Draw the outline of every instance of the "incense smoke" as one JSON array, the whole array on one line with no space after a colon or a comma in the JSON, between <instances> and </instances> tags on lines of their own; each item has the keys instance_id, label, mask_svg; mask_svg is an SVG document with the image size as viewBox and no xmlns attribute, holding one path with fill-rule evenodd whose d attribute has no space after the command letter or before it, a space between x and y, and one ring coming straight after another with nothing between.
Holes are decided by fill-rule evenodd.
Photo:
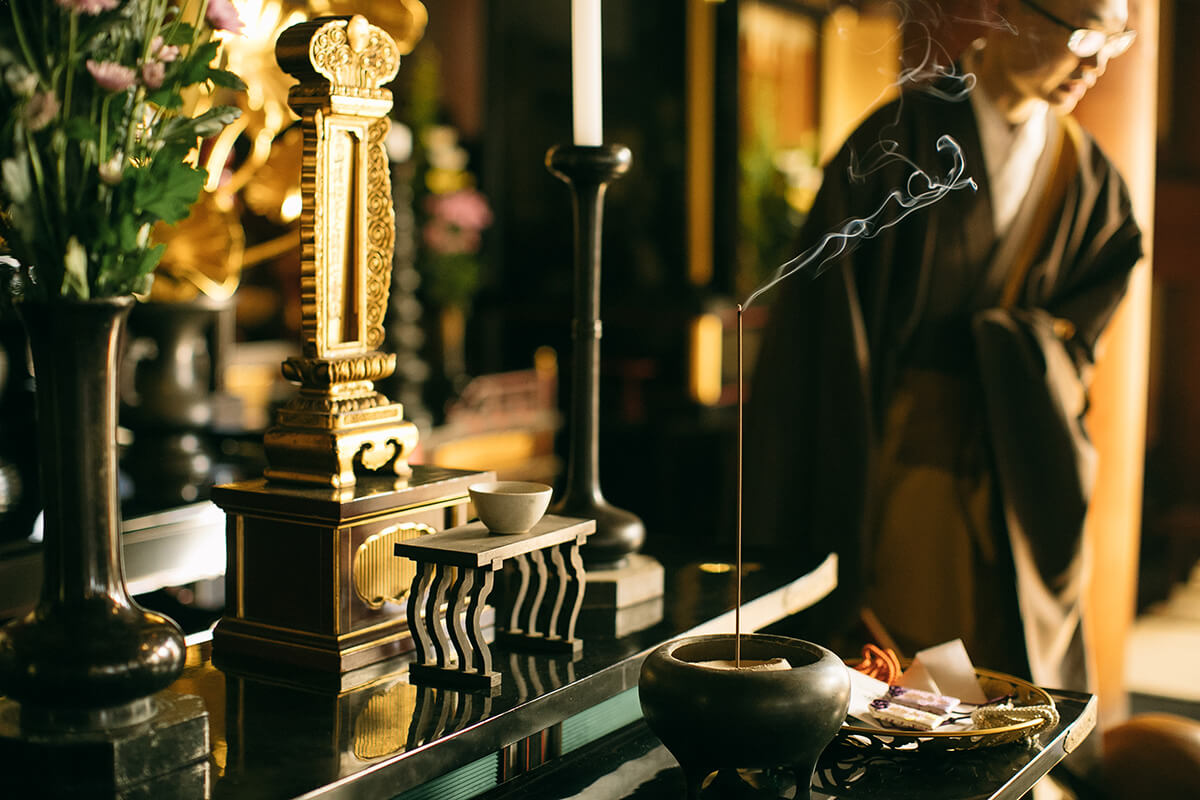
<instances>
[{"instance_id":1,"label":"incense smoke","mask_svg":"<svg viewBox=\"0 0 1200 800\"><path fill-rule=\"evenodd\" d=\"M954 190L979 188L972 177L964 177L965 165L961 146L948 134L937 140L937 151L950 154L953 165L944 178L935 178L900 153L896 142L887 140L877 143L878 154L867 169L851 171L852 180L877 170L897 160L907 162L913 170L904 187L890 192L871 215L848 220L836 231L827 234L813 247L781 265L765 283L751 293L742 304L743 309L780 282L801 271L809 271L814 278L821 274L832 260L852 249L858 242L868 239L897 224L909 215L938 201ZM1016 28L992 9L984 10L983 17L971 18L942 13L940 5L919 1L897 4L897 35L912 43L905 48L901 60L903 65L892 87L902 89L907 86L950 102L964 102L976 85L976 75L962 71L935 33L950 23L964 28L1005 30L1015 35ZM902 95L895 111L899 119L903 101ZM906 29L917 28L921 33L914 34ZM884 98L882 93L872 105L876 105Z\"/></svg>"},{"instance_id":2,"label":"incense smoke","mask_svg":"<svg viewBox=\"0 0 1200 800\"><path fill-rule=\"evenodd\" d=\"M937 142L938 152L949 152L953 165L944 178L935 178L897 151L895 142L880 143L881 155L864 174L874 171L897 159L907 162L913 169L904 187L891 191L874 212L864 217L849 219L839 230L826 234L817 245L781 265L767 282L750 294L742 304L743 309L748 307L760 296L782 281L803 270L809 270L814 278L820 274L832 260L851 249L857 242L868 239L897 224L912 213L936 202L952 191L967 188L974 190L978 187L973 178L963 176L965 165L960 145L949 135L942 135Z\"/></svg>"},{"instance_id":3,"label":"incense smoke","mask_svg":"<svg viewBox=\"0 0 1200 800\"><path fill-rule=\"evenodd\" d=\"M960 50L971 39L989 30L1001 30L1016 35L1016 27L996 11L993 3L979 2L979 16L966 16L946 12L940 3L923 0L910 0L906 2L889 4L890 14L896 18L896 40L900 41L900 68L894 81L875 98L871 105L879 105L891 89L903 89L910 87L948 101L964 101L975 86L975 75L969 72L962 72L950 47ZM963 4L956 5L964 11Z\"/></svg>"}]
</instances>

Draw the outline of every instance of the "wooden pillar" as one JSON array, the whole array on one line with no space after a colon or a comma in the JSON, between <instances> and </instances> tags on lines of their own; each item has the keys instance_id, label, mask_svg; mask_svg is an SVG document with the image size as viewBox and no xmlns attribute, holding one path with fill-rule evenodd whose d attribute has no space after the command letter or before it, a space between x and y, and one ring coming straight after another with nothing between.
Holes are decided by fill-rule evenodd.
<instances>
[{"instance_id":1,"label":"wooden pillar","mask_svg":"<svg viewBox=\"0 0 1200 800\"><path fill-rule=\"evenodd\" d=\"M1127 295L1105 335L1093 385L1089 429L1100 453L1099 474L1086 532L1092 560L1092 581L1089 591L1089 632L1094 646L1101 729L1122 721L1128 714L1128 697L1124 683L1125 648L1135 609L1141 517L1151 314L1151 247L1154 207L1159 0L1132 0L1129 26L1139 32L1132 50L1111 63L1106 74L1078 107L1075 115L1112 158L1129 184L1137 217L1143 228L1147 257L1134 272Z\"/></svg>"}]
</instances>

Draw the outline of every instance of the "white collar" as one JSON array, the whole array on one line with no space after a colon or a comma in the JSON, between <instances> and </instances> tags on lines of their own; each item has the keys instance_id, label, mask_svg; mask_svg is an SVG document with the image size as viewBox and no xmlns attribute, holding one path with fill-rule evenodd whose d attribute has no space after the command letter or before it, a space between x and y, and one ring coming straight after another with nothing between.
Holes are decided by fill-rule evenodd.
<instances>
[{"instance_id":1,"label":"white collar","mask_svg":"<svg viewBox=\"0 0 1200 800\"><path fill-rule=\"evenodd\" d=\"M997 234L1001 235L1007 231L1021 204L1029 193L1036 166L1045 148L1048 126L1048 103L1038 102L1026 120L1014 126L1005 119L992 99L978 82L969 96L976 119L991 191L994 224Z\"/></svg>"}]
</instances>

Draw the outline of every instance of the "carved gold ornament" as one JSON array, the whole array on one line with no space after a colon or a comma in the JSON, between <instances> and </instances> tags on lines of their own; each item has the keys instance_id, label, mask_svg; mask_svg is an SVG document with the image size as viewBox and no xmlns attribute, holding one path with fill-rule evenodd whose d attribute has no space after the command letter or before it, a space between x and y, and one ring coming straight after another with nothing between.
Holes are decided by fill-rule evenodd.
<instances>
[{"instance_id":1,"label":"carved gold ornament","mask_svg":"<svg viewBox=\"0 0 1200 800\"><path fill-rule=\"evenodd\" d=\"M420 523L403 523L383 530L365 539L356 550L352 569L354 589L357 595L367 607L378 611L387 602L401 604L407 596L417 567L411 559L394 556L394 544L436 532L431 526Z\"/></svg>"},{"instance_id":2,"label":"carved gold ornament","mask_svg":"<svg viewBox=\"0 0 1200 800\"><path fill-rule=\"evenodd\" d=\"M408 731L416 706L418 687L408 683L398 683L372 695L354 719L353 732L353 754L360 760L369 760L383 757L398 751L406 744Z\"/></svg>"},{"instance_id":3,"label":"carved gold ornament","mask_svg":"<svg viewBox=\"0 0 1200 800\"><path fill-rule=\"evenodd\" d=\"M381 86L396 77L400 49L386 32L357 15L347 18L324 18L295 25L280 34L275 50L280 67L301 81L290 89L288 102L301 119L302 151L300 170L301 321L302 357L285 363L284 376L301 383L300 396L283 408L265 438L269 479L321 483L341 488L355 484L355 470L409 474L407 457L417 443L416 427L402 418L402 408L374 390L373 382L392 375L396 358L375 351L384 340L383 321L388 299L394 244L395 220L385 142L390 125L391 93Z\"/></svg>"}]
</instances>

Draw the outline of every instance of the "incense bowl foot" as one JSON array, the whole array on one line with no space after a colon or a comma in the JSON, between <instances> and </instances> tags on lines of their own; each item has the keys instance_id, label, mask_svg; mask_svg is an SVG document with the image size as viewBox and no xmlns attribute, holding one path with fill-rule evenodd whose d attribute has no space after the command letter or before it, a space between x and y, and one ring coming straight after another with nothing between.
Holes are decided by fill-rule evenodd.
<instances>
[{"instance_id":1,"label":"incense bowl foot","mask_svg":"<svg viewBox=\"0 0 1200 800\"><path fill-rule=\"evenodd\" d=\"M735 636L731 633L684 638L664 644L646 657L639 680L640 702L648 725L682 766L687 786L687 798L698 798L703 781L714 771L726 768L790 768L796 775L798 800L807 797L817 759L842 724L849 704L850 686L846 667L835 654L816 644L780 636L747 633L741 637L741 669L716 665L735 660ZM752 668L748 664L786 658L788 665L778 669Z\"/></svg>"}]
</instances>

